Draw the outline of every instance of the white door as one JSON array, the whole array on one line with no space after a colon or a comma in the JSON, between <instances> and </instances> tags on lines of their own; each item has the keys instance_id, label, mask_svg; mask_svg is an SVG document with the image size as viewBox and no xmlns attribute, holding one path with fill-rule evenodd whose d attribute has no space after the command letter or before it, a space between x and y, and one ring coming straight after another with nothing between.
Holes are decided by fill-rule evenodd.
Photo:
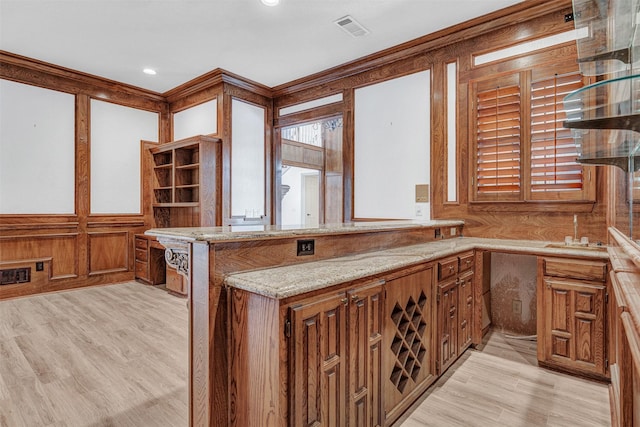
<instances>
[{"instance_id":1,"label":"white door","mask_svg":"<svg viewBox=\"0 0 640 427\"><path fill-rule=\"evenodd\" d=\"M318 172L314 174L302 174L303 188L302 202L303 222L305 227L318 227L319 223L319 177Z\"/></svg>"}]
</instances>

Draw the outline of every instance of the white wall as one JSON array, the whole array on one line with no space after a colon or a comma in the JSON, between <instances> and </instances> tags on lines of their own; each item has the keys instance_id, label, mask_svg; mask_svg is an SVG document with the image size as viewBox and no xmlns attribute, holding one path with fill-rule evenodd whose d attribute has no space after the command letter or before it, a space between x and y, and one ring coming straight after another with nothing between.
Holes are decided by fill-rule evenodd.
<instances>
[{"instance_id":1,"label":"white wall","mask_svg":"<svg viewBox=\"0 0 640 427\"><path fill-rule=\"evenodd\" d=\"M73 95L4 80L0 80L0 214L74 214L75 208L75 99Z\"/></svg>"},{"instance_id":2,"label":"white wall","mask_svg":"<svg viewBox=\"0 0 640 427\"><path fill-rule=\"evenodd\" d=\"M138 214L142 212L141 203L141 140L158 141L158 114L96 100L91 100L91 132L90 159L91 165L90 200L91 214Z\"/></svg>"},{"instance_id":3,"label":"white wall","mask_svg":"<svg viewBox=\"0 0 640 427\"><path fill-rule=\"evenodd\" d=\"M232 103L232 133L231 156L231 216L238 216L257 217L264 214L265 202L265 109L233 98Z\"/></svg>"},{"instance_id":4,"label":"white wall","mask_svg":"<svg viewBox=\"0 0 640 427\"><path fill-rule=\"evenodd\" d=\"M178 112L173 115L173 140L178 140L198 135L207 135L217 133L217 99L212 100Z\"/></svg>"},{"instance_id":5,"label":"white wall","mask_svg":"<svg viewBox=\"0 0 640 427\"><path fill-rule=\"evenodd\" d=\"M430 203L415 204L415 184L430 184L430 71L425 71L381 83L357 89L355 93L355 144L354 175L354 217L359 218L398 218L426 220L430 218ZM418 207L423 215L417 215Z\"/></svg>"}]
</instances>

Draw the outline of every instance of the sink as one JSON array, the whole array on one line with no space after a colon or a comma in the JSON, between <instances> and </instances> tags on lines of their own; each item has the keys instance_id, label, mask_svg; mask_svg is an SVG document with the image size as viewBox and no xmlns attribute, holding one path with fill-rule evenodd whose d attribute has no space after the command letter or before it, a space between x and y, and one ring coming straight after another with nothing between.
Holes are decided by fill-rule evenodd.
<instances>
[{"instance_id":1,"label":"sink","mask_svg":"<svg viewBox=\"0 0 640 427\"><path fill-rule=\"evenodd\" d=\"M596 251L600 251L604 252L608 250L606 246L590 245L586 246L577 244L553 243L549 243L544 246L550 248L568 249L585 250Z\"/></svg>"}]
</instances>

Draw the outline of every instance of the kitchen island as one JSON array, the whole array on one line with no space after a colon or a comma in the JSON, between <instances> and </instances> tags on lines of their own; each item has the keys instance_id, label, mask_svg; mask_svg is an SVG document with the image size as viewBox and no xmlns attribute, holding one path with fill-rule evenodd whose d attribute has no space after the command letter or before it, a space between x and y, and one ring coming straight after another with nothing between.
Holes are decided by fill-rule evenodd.
<instances>
[{"instance_id":1,"label":"kitchen island","mask_svg":"<svg viewBox=\"0 0 640 427\"><path fill-rule=\"evenodd\" d=\"M235 231L227 228L167 229L148 230L166 247L166 260L188 278L190 315L190 426L300 425L313 423L343 425L347 419L359 425L391 425L469 345L481 343L483 254L491 251L573 259L606 270L608 253L598 248L566 248L546 242L472 238L462 237L463 221L446 221L420 223L404 221L344 224L304 230L271 228Z\"/></svg>"}]
</instances>

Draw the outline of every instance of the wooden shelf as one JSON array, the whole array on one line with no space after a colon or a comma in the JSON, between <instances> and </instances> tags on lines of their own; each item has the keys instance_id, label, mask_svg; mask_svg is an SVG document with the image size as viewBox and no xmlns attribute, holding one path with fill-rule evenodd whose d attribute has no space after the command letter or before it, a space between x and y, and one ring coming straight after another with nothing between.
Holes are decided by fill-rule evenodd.
<instances>
[{"instance_id":1,"label":"wooden shelf","mask_svg":"<svg viewBox=\"0 0 640 427\"><path fill-rule=\"evenodd\" d=\"M219 193L221 169L221 139L207 136L197 136L153 147L149 151L154 178L152 199L152 206L154 210L155 227L211 226L220 225L219 203L214 202L222 197ZM203 201L207 202L206 206Z\"/></svg>"},{"instance_id":2,"label":"wooden shelf","mask_svg":"<svg viewBox=\"0 0 640 427\"><path fill-rule=\"evenodd\" d=\"M610 117L606 117L583 120L570 120L563 123L563 127L574 129L607 129L630 130L637 132L640 132L640 114L628 114L630 115L625 115Z\"/></svg>"},{"instance_id":3,"label":"wooden shelf","mask_svg":"<svg viewBox=\"0 0 640 427\"><path fill-rule=\"evenodd\" d=\"M191 164L176 166L177 171L178 170L185 170L198 169L200 165L199 163L192 163L194 164Z\"/></svg>"},{"instance_id":4,"label":"wooden shelf","mask_svg":"<svg viewBox=\"0 0 640 427\"><path fill-rule=\"evenodd\" d=\"M197 207L199 206L199 202L183 202L181 203L154 203L153 206L155 208L178 208L193 207Z\"/></svg>"}]
</instances>

